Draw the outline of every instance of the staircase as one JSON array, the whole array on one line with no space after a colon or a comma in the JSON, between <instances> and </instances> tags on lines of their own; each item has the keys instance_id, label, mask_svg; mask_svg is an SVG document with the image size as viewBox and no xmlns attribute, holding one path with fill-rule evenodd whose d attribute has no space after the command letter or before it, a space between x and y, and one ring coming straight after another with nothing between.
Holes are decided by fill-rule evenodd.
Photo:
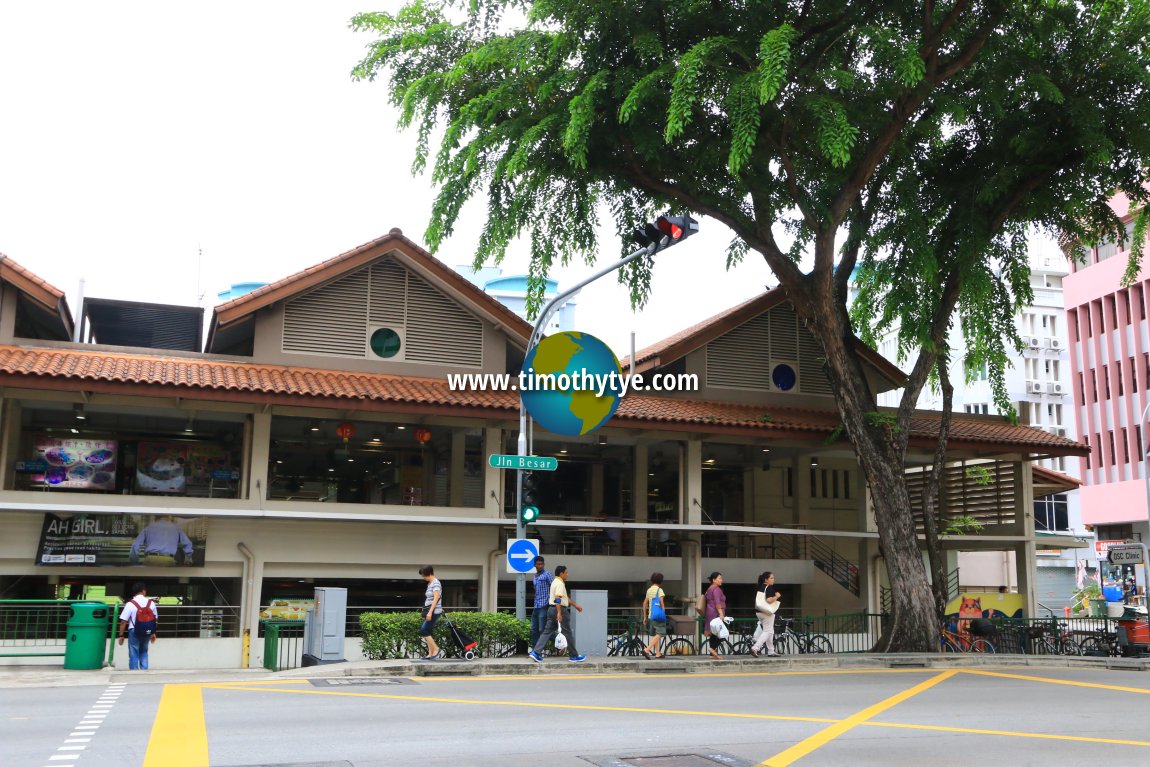
<instances>
[{"instance_id":1,"label":"staircase","mask_svg":"<svg viewBox=\"0 0 1150 767\"><path fill-rule=\"evenodd\" d=\"M805 543L807 558L811 559L816 567L841 586L856 596L860 595L859 571L856 563L845 558L835 552L832 547L822 540L815 536L805 536Z\"/></svg>"}]
</instances>

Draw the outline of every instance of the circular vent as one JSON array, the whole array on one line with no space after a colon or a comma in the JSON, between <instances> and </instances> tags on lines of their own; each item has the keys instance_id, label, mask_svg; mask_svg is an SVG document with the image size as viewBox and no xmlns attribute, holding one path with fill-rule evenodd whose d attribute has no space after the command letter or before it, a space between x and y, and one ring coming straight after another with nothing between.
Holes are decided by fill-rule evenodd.
<instances>
[{"instance_id":1,"label":"circular vent","mask_svg":"<svg viewBox=\"0 0 1150 767\"><path fill-rule=\"evenodd\" d=\"M401 346L401 340L399 334L388 328L379 328L372 333L370 340L370 346L373 353L379 357L384 358L390 358L395 356L399 353Z\"/></svg>"},{"instance_id":2,"label":"circular vent","mask_svg":"<svg viewBox=\"0 0 1150 767\"><path fill-rule=\"evenodd\" d=\"M795 387L797 380L797 375L795 370L790 364L781 363L775 365L771 372L771 381L774 387L780 391L789 391Z\"/></svg>"}]
</instances>

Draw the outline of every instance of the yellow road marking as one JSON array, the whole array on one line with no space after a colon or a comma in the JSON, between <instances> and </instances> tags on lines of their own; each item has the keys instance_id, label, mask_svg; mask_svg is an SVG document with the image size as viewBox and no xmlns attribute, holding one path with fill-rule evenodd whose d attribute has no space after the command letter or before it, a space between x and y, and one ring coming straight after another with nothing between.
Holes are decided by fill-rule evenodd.
<instances>
[{"instance_id":1,"label":"yellow road marking","mask_svg":"<svg viewBox=\"0 0 1150 767\"><path fill-rule=\"evenodd\" d=\"M250 688L246 687L204 684L205 687L238 691L246 691L295 695L316 695L410 701L550 709L658 714L731 718L743 718L761 720L806 722L831 724L837 720L830 718L804 717L761 714L626 707L515 701L483 700L425 696L352 692L344 690L299 690L268 688Z\"/></svg>"},{"instance_id":2,"label":"yellow road marking","mask_svg":"<svg viewBox=\"0 0 1150 767\"><path fill-rule=\"evenodd\" d=\"M760 767L786 767L848 731L885 711L959 673L956 668L941 673L914 686L869 707L820 731L780 753L761 763Z\"/></svg>"},{"instance_id":3,"label":"yellow road marking","mask_svg":"<svg viewBox=\"0 0 1150 767\"><path fill-rule=\"evenodd\" d=\"M202 696L202 684L165 684L146 750L143 767L204 767L209 764L207 735Z\"/></svg>"},{"instance_id":4,"label":"yellow road marking","mask_svg":"<svg viewBox=\"0 0 1150 767\"><path fill-rule=\"evenodd\" d=\"M1150 689L1121 686L1044 677L980 670L965 670L965 673L977 675L1015 679L1072 686L1083 687L1144 694L1150 694Z\"/></svg>"},{"instance_id":5,"label":"yellow road marking","mask_svg":"<svg viewBox=\"0 0 1150 767\"><path fill-rule=\"evenodd\" d=\"M968 728L947 727L943 726L879 722L871 721L862 723L866 726L937 731L964 734L975 734L1068 741L1150 747L1150 742L1140 741L1054 734L1034 733Z\"/></svg>"}]
</instances>

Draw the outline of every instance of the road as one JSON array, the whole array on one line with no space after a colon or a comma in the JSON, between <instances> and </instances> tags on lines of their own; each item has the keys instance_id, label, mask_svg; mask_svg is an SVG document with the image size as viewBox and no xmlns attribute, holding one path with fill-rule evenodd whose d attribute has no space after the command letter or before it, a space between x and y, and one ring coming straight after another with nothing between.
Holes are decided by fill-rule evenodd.
<instances>
[{"instance_id":1,"label":"road","mask_svg":"<svg viewBox=\"0 0 1150 767\"><path fill-rule=\"evenodd\" d=\"M999 667L724 672L718 664L705 673L564 675L489 677L344 677L178 684L151 684L144 675L109 686L0 688L0 766L76 765L80 767L236 767L252 765L437 766L655 767L905 765L966 765L986 761L999 765L1141 765L1150 762L1150 674L1102 670Z\"/></svg>"}]
</instances>

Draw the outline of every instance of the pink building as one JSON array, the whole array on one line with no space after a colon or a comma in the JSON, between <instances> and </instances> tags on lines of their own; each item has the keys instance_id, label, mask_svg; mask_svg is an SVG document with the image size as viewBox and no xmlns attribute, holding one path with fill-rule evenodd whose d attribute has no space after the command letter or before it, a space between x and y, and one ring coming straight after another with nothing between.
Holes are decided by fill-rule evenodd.
<instances>
[{"instance_id":1,"label":"pink building","mask_svg":"<svg viewBox=\"0 0 1150 767\"><path fill-rule=\"evenodd\" d=\"M1098 540L1150 540L1147 499L1146 412L1150 407L1150 335L1147 322L1150 274L1145 261L1136 281L1127 289L1121 286L1131 244L1133 226L1126 197L1118 196L1110 204L1126 223L1127 236L1125 244L1109 242L1091 250L1086 264L1072 265L1072 273L1064 279L1064 297L1067 313L1073 395L1078 433L1092 452L1081 460L1081 510L1084 523L1093 527Z\"/></svg>"}]
</instances>

